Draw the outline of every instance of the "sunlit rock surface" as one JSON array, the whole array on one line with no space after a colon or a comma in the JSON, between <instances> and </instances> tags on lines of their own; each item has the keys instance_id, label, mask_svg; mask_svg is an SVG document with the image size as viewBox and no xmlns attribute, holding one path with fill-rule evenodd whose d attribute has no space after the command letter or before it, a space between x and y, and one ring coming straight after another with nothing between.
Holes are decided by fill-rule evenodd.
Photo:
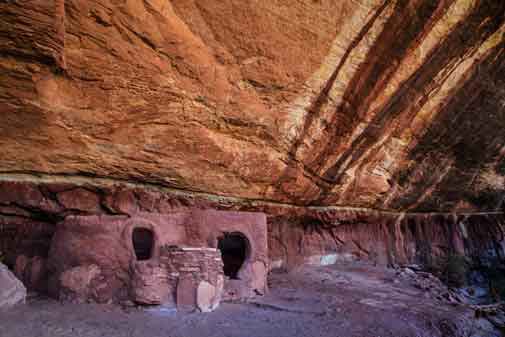
<instances>
[{"instance_id":1,"label":"sunlit rock surface","mask_svg":"<svg viewBox=\"0 0 505 337\"><path fill-rule=\"evenodd\" d=\"M502 209L505 178L505 2L461 0L433 1L275 1L247 3L237 0L178 1L140 0L68 0L0 2L0 108L3 116L0 125L0 174L3 179L13 179L15 173L55 176L86 176L157 184L179 189L241 198L301 205L334 205L357 206L398 211L493 211ZM75 202L62 195L62 204Z\"/></svg>"}]
</instances>

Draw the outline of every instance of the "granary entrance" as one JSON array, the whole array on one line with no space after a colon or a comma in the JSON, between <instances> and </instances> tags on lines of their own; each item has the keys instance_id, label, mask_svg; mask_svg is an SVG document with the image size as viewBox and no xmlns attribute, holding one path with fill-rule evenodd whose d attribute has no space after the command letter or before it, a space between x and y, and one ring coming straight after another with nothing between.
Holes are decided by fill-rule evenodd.
<instances>
[{"instance_id":1,"label":"granary entrance","mask_svg":"<svg viewBox=\"0 0 505 337\"><path fill-rule=\"evenodd\" d=\"M134 228L132 232L132 241L134 250L137 260L149 260L152 256L153 249L154 243L154 236L152 231L148 229L144 228Z\"/></svg>"},{"instance_id":2,"label":"granary entrance","mask_svg":"<svg viewBox=\"0 0 505 337\"><path fill-rule=\"evenodd\" d=\"M247 257L249 253L249 244L246 237L240 233L226 233L218 239L218 248L221 252L222 257L224 266L223 265L223 270L225 275L232 279L238 279L238 274Z\"/></svg>"}]
</instances>

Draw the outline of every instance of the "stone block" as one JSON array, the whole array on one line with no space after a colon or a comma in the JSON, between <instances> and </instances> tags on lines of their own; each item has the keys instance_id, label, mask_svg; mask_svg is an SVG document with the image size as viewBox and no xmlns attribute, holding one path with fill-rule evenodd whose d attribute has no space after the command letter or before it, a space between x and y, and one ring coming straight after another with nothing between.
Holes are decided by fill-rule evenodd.
<instances>
[{"instance_id":1,"label":"stone block","mask_svg":"<svg viewBox=\"0 0 505 337\"><path fill-rule=\"evenodd\" d=\"M181 277L178 282L177 287L177 307L184 309L186 308L191 309L196 306L196 292L197 284L194 278L190 277Z\"/></svg>"},{"instance_id":2,"label":"stone block","mask_svg":"<svg viewBox=\"0 0 505 337\"><path fill-rule=\"evenodd\" d=\"M201 281L198 286L197 291L196 302L198 309L202 312L210 312L214 310L219 306L221 297L222 287L222 282L215 286L206 281Z\"/></svg>"}]
</instances>

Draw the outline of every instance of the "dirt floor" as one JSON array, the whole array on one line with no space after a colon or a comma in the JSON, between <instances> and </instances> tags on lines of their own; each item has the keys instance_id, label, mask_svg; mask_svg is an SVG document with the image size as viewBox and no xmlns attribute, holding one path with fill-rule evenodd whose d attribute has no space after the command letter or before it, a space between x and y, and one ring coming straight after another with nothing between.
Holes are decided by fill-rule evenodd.
<instances>
[{"instance_id":1,"label":"dirt floor","mask_svg":"<svg viewBox=\"0 0 505 337\"><path fill-rule=\"evenodd\" d=\"M269 278L270 292L247 303L222 303L219 309L211 313L179 313L170 308L133 308L123 309L109 305L75 304L62 304L55 301L36 297L29 299L27 305L18 306L7 312L0 313L0 337L51 337L64 336L87 337L148 337L152 337L253 336L291 337L295 336L362 337L399 337L450 336L480 337L501 336L486 319L474 319L473 311L464 305L455 305L438 301L399 277L397 272L366 266L302 267L290 273L273 273Z\"/></svg>"}]
</instances>

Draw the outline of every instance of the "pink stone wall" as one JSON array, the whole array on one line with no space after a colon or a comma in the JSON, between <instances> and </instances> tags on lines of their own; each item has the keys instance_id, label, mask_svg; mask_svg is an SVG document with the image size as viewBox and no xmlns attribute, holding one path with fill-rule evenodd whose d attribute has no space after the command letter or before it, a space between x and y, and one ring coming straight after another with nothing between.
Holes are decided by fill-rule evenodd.
<instances>
[{"instance_id":1,"label":"pink stone wall","mask_svg":"<svg viewBox=\"0 0 505 337\"><path fill-rule=\"evenodd\" d=\"M48 259L48 266L51 276L49 284L53 295L58 297L59 283L62 274L74 268L85 266L97 266L100 270L99 276L109 284L106 291L96 294L87 290L86 294L92 293L91 299L98 302L106 302L110 300L121 300L131 297L132 283L140 284L162 278L157 276L167 263L160 267L157 263L168 258L160 256L163 247L170 246L217 247L218 238L226 232L238 232L245 236L250 244L248 255L240 271L240 280L225 281L225 298L239 298L253 296L256 292L266 292L266 277L268 261L266 218L264 214L247 212L232 212L209 210L194 210L164 214L140 213L130 217L122 216L69 216L59 224L53 237ZM132 232L134 228L148 228L154 233L154 245L152 257L147 261L137 261L132 242ZM136 294L140 297L153 297L152 302L156 302L155 296ZM145 280L139 273L145 270ZM90 282L90 284L102 284L103 282Z\"/></svg>"},{"instance_id":2,"label":"pink stone wall","mask_svg":"<svg viewBox=\"0 0 505 337\"><path fill-rule=\"evenodd\" d=\"M92 180L80 183L60 182L0 181L0 250L4 255L3 262L14 270L18 256L47 259L51 238L63 223L76 221L73 216L89 216L91 224L82 225L90 231L93 223L109 224L115 219L121 219L122 227L126 221L152 227L162 242L185 243L214 247L217 234L208 236L203 225L191 226L192 221L198 223L212 213L211 209L226 211L222 217L219 213L211 216L222 218L215 226L216 232L237 230L256 237L254 253L258 262L253 269L263 269L268 255L268 268L292 268L304 263L330 263L337 260L366 260L379 265L425 264L451 253L461 253L475 261L505 259L505 208L500 212L465 214L461 213L401 213L339 207L335 208L291 207L268 203L231 201L225 198L207 198L203 196L175 193L166 190L124 184L102 185L91 184ZM268 254L261 253L263 245L256 234L243 225L256 216L265 217L257 214L243 221L235 222L233 212L247 215L239 210L266 213L268 226ZM33 290L32 280L37 279L37 270L20 270L20 277L28 281L24 284ZM132 255L131 241L124 238L115 240L127 243L125 247L115 248L124 250L123 256ZM120 271L114 281L123 289L128 278ZM79 263L100 259L92 253L87 253L77 259ZM106 246L96 249L113 260L118 260ZM111 229L107 229L96 242L103 242L103 236L110 236ZM76 240L75 245L87 247L86 241ZM151 223L164 223L162 231ZM97 233L104 230L97 224ZM261 228L261 224L255 224L252 228ZM118 269L129 271L127 266ZM208 210L199 215L200 210ZM73 255L70 262L76 259Z\"/></svg>"},{"instance_id":3,"label":"pink stone wall","mask_svg":"<svg viewBox=\"0 0 505 337\"><path fill-rule=\"evenodd\" d=\"M176 303L178 308L191 310L197 307L203 311L210 311L216 308L219 304L223 295L224 278L223 271L223 260L222 262L220 251L214 248L164 246L161 249L160 263L165 266L168 276L177 278L177 291L172 293L173 299Z\"/></svg>"}]
</instances>

